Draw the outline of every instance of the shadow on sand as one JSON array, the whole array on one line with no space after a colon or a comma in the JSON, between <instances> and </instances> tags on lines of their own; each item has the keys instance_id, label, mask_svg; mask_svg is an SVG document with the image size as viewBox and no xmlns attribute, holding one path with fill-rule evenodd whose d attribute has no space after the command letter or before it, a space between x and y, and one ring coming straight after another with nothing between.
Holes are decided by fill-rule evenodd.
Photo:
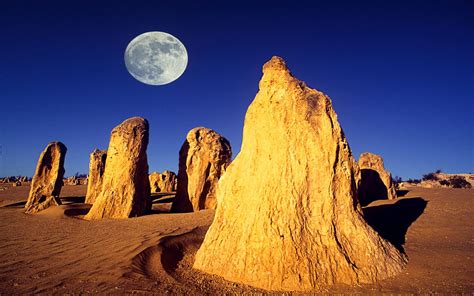
<instances>
[{"instance_id":1,"label":"shadow on sand","mask_svg":"<svg viewBox=\"0 0 474 296\"><path fill-rule=\"evenodd\" d=\"M79 204L84 203L85 200L85 196L71 196L69 197L60 197L61 202L65 205L75 204ZM7 204L1 207L10 208L23 208L26 204L26 199L25 201L21 201Z\"/></svg>"},{"instance_id":2,"label":"shadow on sand","mask_svg":"<svg viewBox=\"0 0 474 296\"><path fill-rule=\"evenodd\" d=\"M389 241L402 252L404 252L405 236L409 227L423 212L428 202L420 197L399 199L396 203L384 205L370 206L363 208L365 218L368 224L374 228L380 235L380 236Z\"/></svg>"},{"instance_id":3,"label":"shadow on sand","mask_svg":"<svg viewBox=\"0 0 474 296\"><path fill-rule=\"evenodd\" d=\"M84 203L85 201L85 196L70 196L66 197L60 197L61 200L63 204L71 204Z\"/></svg>"},{"instance_id":4,"label":"shadow on sand","mask_svg":"<svg viewBox=\"0 0 474 296\"><path fill-rule=\"evenodd\" d=\"M64 206L67 206L64 211L64 215L73 217L76 216L82 216L87 214L92 206L92 204L84 204L85 196L72 196L70 197L61 197L61 200ZM151 210L144 215L146 215L169 213L169 203L173 202L174 193L160 193L158 194L153 194L151 197L153 206ZM24 207L26 202L17 202L19 203L10 204L4 207Z\"/></svg>"},{"instance_id":5,"label":"shadow on sand","mask_svg":"<svg viewBox=\"0 0 474 296\"><path fill-rule=\"evenodd\" d=\"M206 233L208 229L208 226L204 226L200 227L197 227L190 231L181 235L164 237L159 243L162 251L161 256L161 263L164 270L169 274L175 278L174 274L179 265L180 261L184 258L185 253L190 252L195 253L200 247L204 239Z\"/></svg>"},{"instance_id":6,"label":"shadow on sand","mask_svg":"<svg viewBox=\"0 0 474 296\"><path fill-rule=\"evenodd\" d=\"M66 197L60 197L63 206L66 206L64 210L64 214L71 217L78 216L82 216L87 214L92 206L92 204L85 204L85 196L70 196ZM171 192L172 193L156 193L151 195L152 203L152 209L145 215L159 214L170 213L170 204L173 200L175 193ZM5 205L1 205L0 208L24 208L27 201L20 201L9 203Z\"/></svg>"},{"instance_id":7,"label":"shadow on sand","mask_svg":"<svg viewBox=\"0 0 474 296\"><path fill-rule=\"evenodd\" d=\"M92 205L88 204L76 203L78 204L68 204L67 208L64 211L64 215L71 217L80 216L85 216L89 211Z\"/></svg>"},{"instance_id":8,"label":"shadow on sand","mask_svg":"<svg viewBox=\"0 0 474 296\"><path fill-rule=\"evenodd\" d=\"M410 190L396 190L397 197L402 197L406 195L409 191Z\"/></svg>"}]
</instances>

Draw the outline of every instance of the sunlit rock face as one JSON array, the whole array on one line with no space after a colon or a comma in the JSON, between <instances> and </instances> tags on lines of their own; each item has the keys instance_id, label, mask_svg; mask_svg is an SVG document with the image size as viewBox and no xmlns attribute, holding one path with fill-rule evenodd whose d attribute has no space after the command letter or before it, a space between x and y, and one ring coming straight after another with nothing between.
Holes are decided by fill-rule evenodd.
<instances>
[{"instance_id":1,"label":"sunlit rock face","mask_svg":"<svg viewBox=\"0 0 474 296\"><path fill-rule=\"evenodd\" d=\"M176 191L176 182L177 184L176 174L171 171L167 170L162 173L153 172L153 173L149 175L150 184L151 190L152 193L165 192L172 192Z\"/></svg>"},{"instance_id":2,"label":"sunlit rock face","mask_svg":"<svg viewBox=\"0 0 474 296\"><path fill-rule=\"evenodd\" d=\"M365 221L357 198L355 177L356 165L343 132L338 122L329 97L293 77L281 58L273 57L264 67L258 93L246 112L241 150L219 182L217 193L217 208L214 220L195 258L194 268L223 277L228 280L270 290L312 290L336 283L371 283L400 273L407 259L392 245L380 237Z\"/></svg>"},{"instance_id":3,"label":"sunlit rock face","mask_svg":"<svg viewBox=\"0 0 474 296\"><path fill-rule=\"evenodd\" d=\"M148 121L139 117L134 117L126 120L112 130L106 161L101 190L85 219L90 220L109 218L126 218L138 216L145 214L151 208L150 191L150 186L148 176L148 167L146 151L148 143L149 131Z\"/></svg>"},{"instance_id":4,"label":"sunlit rock face","mask_svg":"<svg viewBox=\"0 0 474 296\"><path fill-rule=\"evenodd\" d=\"M232 154L231 147L229 141L213 130L202 127L197 127L188 132L186 139L179 153L179 167L176 197L172 206L172 211L177 212L187 212L198 211L204 209L215 209L217 204L216 197L216 190L218 182L221 177L230 163Z\"/></svg>"},{"instance_id":5,"label":"sunlit rock face","mask_svg":"<svg viewBox=\"0 0 474 296\"><path fill-rule=\"evenodd\" d=\"M381 156L369 152L360 154L358 165L360 170L360 179L358 183L358 194L361 205L366 205L375 200L384 199L395 199L397 196L395 186L392 181L391 174L385 169L383 160Z\"/></svg>"},{"instance_id":6,"label":"sunlit rock face","mask_svg":"<svg viewBox=\"0 0 474 296\"><path fill-rule=\"evenodd\" d=\"M107 155L107 150L102 150L96 149L91 153L90 158L89 169L87 193L86 196L85 203L93 204L102 189L102 184L103 176L105 171L105 167Z\"/></svg>"},{"instance_id":7,"label":"sunlit rock face","mask_svg":"<svg viewBox=\"0 0 474 296\"><path fill-rule=\"evenodd\" d=\"M35 213L45 209L53 205L60 205L61 203L59 197L63 183L63 178L65 171L64 166L64 162L67 149L63 143L59 142L51 142L40 155L34 176L32 180L29 196L25 205L26 213Z\"/></svg>"}]
</instances>

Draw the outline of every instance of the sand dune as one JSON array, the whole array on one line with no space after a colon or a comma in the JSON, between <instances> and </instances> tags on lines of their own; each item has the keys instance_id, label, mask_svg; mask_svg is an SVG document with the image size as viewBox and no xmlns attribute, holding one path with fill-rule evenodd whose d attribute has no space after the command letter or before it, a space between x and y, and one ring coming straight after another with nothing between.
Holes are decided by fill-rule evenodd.
<instances>
[{"instance_id":1,"label":"sand dune","mask_svg":"<svg viewBox=\"0 0 474 296\"><path fill-rule=\"evenodd\" d=\"M156 196L153 214L126 220L85 221L81 219L91 206L83 203L86 186L64 186L62 194L63 206L50 208L36 215L23 214L23 203L28 191L28 186L10 188L0 192L0 287L1 294L48 293L62 294L67 293L102 293L121 294L128 293L151 294L206 294L264 292L255 289L225 281L218 277L206 275L191 269L195 254L215 213L211 209L194 213L178 214L168 214L171 198ZM471 218L474 190L410 188L408 193L397 200L374 202L364 209L368 221L384 237L406 252L410 260L406 269L399 276L371 285L355 287L341 285L320 292L356 293L425 293L432 292L455 293L474 291L472 253L474 249L473 222Z\"/></svg>"}]
</instances>

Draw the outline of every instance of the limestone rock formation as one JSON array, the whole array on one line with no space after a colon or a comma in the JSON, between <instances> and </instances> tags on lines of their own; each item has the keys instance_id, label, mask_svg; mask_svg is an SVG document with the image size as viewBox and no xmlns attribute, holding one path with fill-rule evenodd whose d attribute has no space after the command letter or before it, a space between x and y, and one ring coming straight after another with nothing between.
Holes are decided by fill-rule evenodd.
<instances>
[{"instance_id":1,"label":"limestone rock formation","mask_svg":"<svg viewBox=\"0 0 474 296\"><path fill-rule=\"evenodd\" d=\"M174 172L166 170L162 173L153 172L153 173L149 175L150 184L152 193L163 192L172 192L176 191L176 184L177 182L176 175Z\"/></svg>"},{"instance_id":2,"label":"limestone rock formation","mask_svg":"<svg viewBox=\"0 0 474 296\"><path fill-rule=\"evenodd\" d=\"M274 57L263 66L263 76L259 85L259 91L246 113L241 151L220 180L217 192L217 206L215 217L195 258L194 268L234 281L269 290L310 290L337 283L353 284L358 283L369 283L392 276L400 272L407 259L392 245L377 234L365 221L357 197L354 172L356 164L329 97L293 77L281 58Z\"/></svg>"},{"instance_id":3,"label":"limestone rock formation","mask_svg":"<svg viewBox=\"0 0 474 296\"><path fill-rule=\"evenodd\" d=\"M71 177L66 178L63 180L63 184L66 185L72 185L70 186L80 185L80 183L81 183L79 178L75 176L71 176Z\"/></svg>"},{"instance_id":4,"label":"limestone rock formation","mask_svg":"<svg viewBox=\"0 0 474 296\"><path fill-rule=\"evenodd\" d=\"M469 189L474 187L474 174L450 174L439 172L426 173L421 180L416 180L410 179L404 182L399 185L400 187L413 186L425 188L462 188Z\"/></svg>"},{"instance_id":5,"label":"limestone rock formation","mask_svg":"<svg viewBox=\"0 0 474 296\"><path fill-rule=\"evenodd\" d=\"M103 176L101 190L97 195L94 203L85 219L90 220L106 218L128 218L142 215L151 208L150 193L150 186L148 176L148 167L146 151L148 143L149 131L149 125L146 119L138 117L134 117L126 120L112 130L109 146L107 153L105 169Z\"/></svg>"},{"instance_id":6,"label":"limestone rock formation","mask_svg":"<svg viewBox=\"0 0 474 296\"><path fill-rule=\"evenodd\" d=\"M382 156L366 152L360 155L358 164L360 171L360 179L358 183L358 194L361 205L366 205L375 200L382 199L393 199L397 198L395 186L392 181L391 174L385 169Z\"/></svg>"},{"instance_id":7,"label":"limestone rock formation","mask_svg":"<svg viewBox=\"0 0 474 296\"><path fill-rule=\"evenodd\" d=\"M161 174L157 172L151 172L153 173L149 174L149 180L151 193L153 193L160 192L160 187L159 189L158 183Z\"/></svg>"},{"instance_id":8,"label":"limestone rock formation","mask_svg":"<svg viewBox=\"0 0 474 296\"><path fill-rule=\"evenodd\" d=\"M8 177L6 177L5 183L11 183L16 182L16 177L12 176Z\"/></svg>"},{"instance_id":9,"label":"limestone rock formation","mask_svg":"<svg viewBox=\"0 0 474 296\"><path fill-rule=\"evenodd\" d=\"M17 181L17 178L14 176L7 176L9 177L5 177L1 179L0 178L0 183L12 183Z\"/></svg>"},{"instance_id":10,"label":"limestone rock formation","mask_svg":"<svg viewBox=\"0 0 474 296\"><path fill-rule=\"evenodd\" d=\"M87 184L88 185L86 194L85 203L93 204L96 199L97 195L102 191L102 185L103 175L105 171L105 167L107 155L107 150L103 150L95 149L90 155L89 172Z\"/></svg>"},{"instance_id":11,"label":"limestone rock formation","mask_svg":"<svg viewBox=\"0 0 474 296\"><path fill-rule=\"evenodd\" d=\"M230 163L232 153L229 141L214 131L210 129L202 127L198 127L189 131L179 154L179 168L177 186L177 192L172 207L172 211L177 212L185 212L196 211L204 209L216 209L216 197L215 193L218 181L223 174Z\"/></svg>"},{"instance_id":12,"label":"limestone rock formation","mask_svg":"<svg viewBox=\"0 0 474 296\"><path fill-rule=\"evenodd\" d=\"M50 142L41 154L39 158L34 176L31 183L30 193L25 206L26 213L35 213L47 208L52 205L60 205L61 203L59 197L62 185L63 185L63 177L65 172L64 167L64 162L67 149L63 143L59 142Z\"/></svg>"}]
</instances>

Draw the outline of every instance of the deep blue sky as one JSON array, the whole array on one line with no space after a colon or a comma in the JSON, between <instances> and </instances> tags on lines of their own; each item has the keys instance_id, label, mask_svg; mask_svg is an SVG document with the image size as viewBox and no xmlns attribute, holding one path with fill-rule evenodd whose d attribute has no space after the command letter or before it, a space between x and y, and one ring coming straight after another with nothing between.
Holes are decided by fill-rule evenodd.
<instances>
[{"instance_id":1,"label":"deep blue sky","mask_svg":"<svg viewBox=\"0 0 474 296\"><path fill-rule=\"evenodd\" d=\"M39 154L49 141L60 140L67 145L66 174L87 173L90 152L95 148L107 149L111 129L128 117L141 116L148 119L151 125L148 152L150 171L177 170L178 152L188 130L199 125L214 129L229 139L236 155L240 148L244 115L258 88L262 65L274 54L283 57L296 77L330 96L355 156L365 151L381 154L391 173L408 179L439 168L453 173L474 171L473 133L474 67L474 1L307 1L248 1L15 1L0 1L0 146L0 175L33 175ZM177 37L188 47L189 63L186 72L176 81L166 86L147 86L133 79L126 70L123 59L124 50L131 39L145 31L165 31Z\"/></svg>"}]
</instances>

